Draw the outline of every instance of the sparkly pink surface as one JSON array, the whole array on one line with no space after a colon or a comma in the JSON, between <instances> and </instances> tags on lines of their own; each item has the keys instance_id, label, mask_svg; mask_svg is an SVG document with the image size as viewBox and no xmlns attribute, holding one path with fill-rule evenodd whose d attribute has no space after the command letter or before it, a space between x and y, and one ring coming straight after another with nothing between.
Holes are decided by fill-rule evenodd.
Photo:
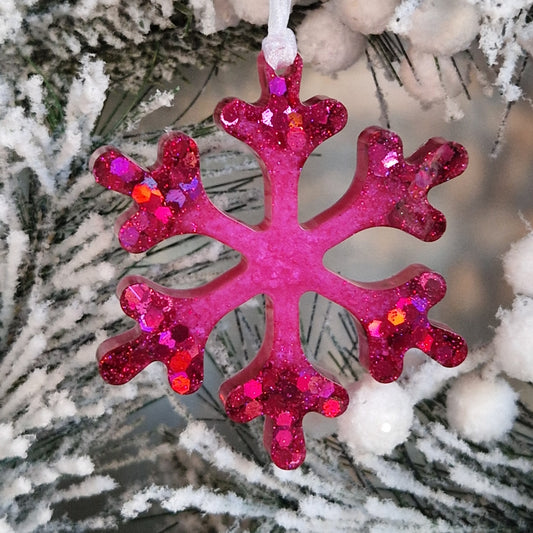
<instances>
[{"instance_id":1,"label":"sparkly pink surface","mask_svg":"<svg viewBox=\"0 0 533 533\"><path fill-rule=\"evenodd\" d=\"M336 100L315 98L301 104L299 94L302 65L300 58L279 77L259 55L258 64L262 94L254 105L232 98L219 103L214 118L222 128L251 147L262 162L265 181L265 220L253 228L218 210L207 197L201 183L197 146L183 133L170 133L161 138L157 163L145 170L113 147L104 147L94 154L90 165L99 184L132 197L135 205L118 220L118 236L123 247L130 252L141 252L174 235L196 232L218 240L240 252L244 258L236 267L204 286L188 290L171 290L139 277L125 277L117 288L123 311L137 322L136 328L103 342L98 351L100 373L111 384L124 384L154 360L166 364L171 387L181 395L197 391L203 380L203 351L211 330L224 315L258 294L265 294L267 307L264 343L252 363L221 385L220 395L230 418L245 423L260 415L265 417L264 443L276 465L287 470L298 467L306 456L301 420L311 410L333 418L345 411L349 399L345 390L310 364L303 353L299 331L299 299L305 292L315 292L351 311L359 329L360 359L374 378L387 384L401 375L404 353L415 346L446 367L457 366L468 352L463 338L426 318L428 310L445 296L444 278L421 265L413 265L382 282L358 283L343 278L323 267L323 256L328 250L362 229L379 226L394 227L429 242L440 237L445 229L445 217L427 202L428 190L462 173L468 164L464 147L435 137L405 160L400 139L395 133L376 127L367 128L358 139L358 167L351 187L336 204L303 225L298 222L298 180L303 164L312 151L346 124L346 108Z\"/></svg>"}]
</instances>

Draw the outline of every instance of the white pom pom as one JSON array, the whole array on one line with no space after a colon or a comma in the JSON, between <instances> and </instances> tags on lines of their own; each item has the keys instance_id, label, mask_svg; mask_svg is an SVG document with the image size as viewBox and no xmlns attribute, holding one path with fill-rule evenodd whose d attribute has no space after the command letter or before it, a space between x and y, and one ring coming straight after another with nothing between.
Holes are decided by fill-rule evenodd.
<instances>
[{"instance_id":1,"label":"white pom pom","mask_svg":"<svg viewBox=\"0 0 533 533\"><path fill-rule=\"evenodd\" d=\"M487 441L500 438L506 434L512 427L518 411L516 403L518 395L506 381L500 378L493 380L484 380L476 374L467 374L457 380L448 392L447 401L447 413L450 424L464 437L474 442Z\"/></svg>"},{"instance_id":2,"label":"white pom pom","mask_svg":"<svg viewBox=\"0 0 533 533\"><path fill-rule=\"evenodd\" d=\"M349 67L361 56L365 49L366 41L362 34L353 32L341 22L327 8L320 8L309 13L297 30L297 36L298 46L304 60L309 62L319 71L325 74L331 74Z\"/></svg>"},{"instance_id":3,"label":"white pom pom","mask_svg":"<svg viewBox=\"0 0 533 533\"><path fill-rule=\"evenodd\" d=\"M400 4L400 0L373 0L369 2L368 0L333 0L332 4L334 9L336 9L342 21L351 29L366 34L378 34L384 31L397 6Z\"/></svg>"},{"instance_id":4,"label":"white pom pom","mask_svg":"<svg viewBox=\"0 0 533 533\"><path fill-rule=\"evenodd\" d=\"M409 52L411 64L408 63L406 59L402 60L399 71L399 75L406 91L412 96L418 99L422 104L427 105L443 101L458 95L462 89L461 82L450 59L446 57L439 57L436 61L434 56L416 51Z\"/></svg>"},{"instance_id":5,"label":"white pom pom","mask_svg":"<svg viewBox=\"0 0 533 533\"><path fill-rule=\"evenodd\" d=\"M234 26L239 22L239 18L235 13L230 3L230 0L190 0L190 5L193 11L197 24L198 28L203 34L208 35L222 30L230 26Z\"/></svg>"},{"instance_id":6,"label":"white pom pom","mask_svg":"<svg viewBox=\"0 0 533 533\"><path fill-rule=\"evenodd\" d=\"M509 376L520 380L533 382L533 299L525 297L516 297L511 310L500 310L498 316L500 323L496 330L493 342L495 353L495 361L504 372Z\"/></svg>"},{"instance_id":7,"label":"white pom pom","mask_svg":"<svg viewBox=\"0 0 533 533\"><path fill-rule=\"evenodd\" d=\"M382 384L375 381L369 375L357 383L350 392L350 403L348 409L338 420L338 437L357 452L369 452L380 455L389 453L399 444L407 439L413 420L413 406L410 396L396 383Z\"/></svg>"},{"instance_id":8,"label":"white pom pom","mask_svg":"<svg viewBox=\"0 0 533 533\"><path fill-rule=\"evenodd\" d=\"M506 254L503 260L505 277L515 293L526 294L524 295L533 296L533 233L531 233L512 245L510 249Z\"/></svg>"},{"instance_id":9,"label":"white pom pom","mask_svg":"<svg viewBox=\"0 0 533 533\"><path fill-rule=\"evenodd\" d=\"M480 25L479 21L480 17L476 7L461 0L426 0L412 13L411 25L407 35L414 47L429 54L448 56L467 49L478 33Z\"/></svg>"},{"instance_id":10,"label":"white pom pom","mask_svg":"<svg viewBox=\"0 0 533 533\"><path fill-rule=\"evenodd\" d=\"M229 0L237 16L241 19L255 25L264 25L268 23L269 11L269 2L265 0Z\"/></svg>"}]
</instances>

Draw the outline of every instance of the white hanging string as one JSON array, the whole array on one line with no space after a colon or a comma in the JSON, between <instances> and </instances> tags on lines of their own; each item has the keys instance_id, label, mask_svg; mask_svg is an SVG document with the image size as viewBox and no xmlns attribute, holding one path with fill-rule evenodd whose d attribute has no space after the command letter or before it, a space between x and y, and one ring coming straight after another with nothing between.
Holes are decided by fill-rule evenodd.
<instances>
[{"instance_id":1,"label":"white hanging string","mask_svg":"<svg viewBox=\"0 0 533 533\"><path fill-rule=\"evenodd\" d=\"M297 53L297 47L295 35L287 26L291 9L291 0L270 0L269 10L268 33L267 37L262 41L262 49L267 63L275 70L289 66L293 63Z\"/></svg>"}]
</instances>

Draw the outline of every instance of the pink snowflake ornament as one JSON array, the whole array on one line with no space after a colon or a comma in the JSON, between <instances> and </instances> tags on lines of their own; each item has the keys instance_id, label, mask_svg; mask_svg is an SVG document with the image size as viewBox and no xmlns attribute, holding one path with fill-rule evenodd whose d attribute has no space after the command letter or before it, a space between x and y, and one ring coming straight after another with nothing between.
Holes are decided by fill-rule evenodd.
<instances>
[{"instance_id":1,"label":"pink snowflake ornament","mask_svg":"<svg viewBox=\"0 0 533 533\"><path fill-rule=\"evenodd\" d=\"M464 172L468 158L463 146L434 137L406 160L401 141L395 133L376 127L367 128L358 139L358 165L352 185L336 204L302 225L298 220L298 181L302 167L313 149L344 127L348 115L343 105L332 99L314 98L303 103L298 99L302 65L299 55L283 75L278 75L259 54L258 65L262 94L254 105L233 98L222 101L215 110L215 120L225 131L249 145L261 161L265 183L265 218L258 226L248 226L217 209L206 195L201 182L197 147L193 140L182 133L170 133L161 138L157 163L145 170L113 147L103 147L92 156L91 168L99 184L132 197L135 205L118 220L118 236L124 249L139 253L174 235L196 233L209 236L242 253L240 264L202 287L184 290L167 289L141 277L125 277L117 287L123 311L138 323L133 329L104 342L97 352L102 377L111 384L124 384L155 360L167 367L170 386L181 395L197 391L203 380L203 352L211 330L224 315L260 293L266 296L265 339L256 357L247 367L221 385L220 394L229 417L238 422L247 422L259 416L265 416L264 443L276 465L285 469L297 468L305 459L305 444L302 426L303 416L312 411L333 418L343 413L349 401L345 389L305 359L299 331L299 300L305 292L315 292L347 309L355 318L359 333L359 359L375 379L386 384L400 377L405 351L416 346L445 367L462 363L468 350L463 338L427 318L428 310L444 297L444 278L421 265L412 265L395 276L381 282L356 283L328 270L323 264L324 253L352 235L369 227L392 226L428 242L440 238L445 228L445 217L426 201L429 189Z\"/></svg>"}]
</instances>

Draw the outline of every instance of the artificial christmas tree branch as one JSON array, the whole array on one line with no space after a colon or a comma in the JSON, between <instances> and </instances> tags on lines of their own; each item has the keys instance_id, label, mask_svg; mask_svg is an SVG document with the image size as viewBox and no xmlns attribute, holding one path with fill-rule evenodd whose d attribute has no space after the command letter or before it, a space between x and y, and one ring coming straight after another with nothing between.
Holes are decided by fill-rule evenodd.
<instances>
[{"instance_id":1,"label":"artificial christmas tree branch","mask_svg":"<svg viewBox=\"0 0 533 533\"><path fill-rule=\"evenodd\" d=\"M214 69L258 51L265 28L239 19L252 15L244 2L203 2L214 9L199 19L197 2L110 2L7 2L0 9L4 24L0 33L0 317L0 530L13 531L144 530L148 528L278 531L431 530L529 530L531 519L531 410L518 402L515 423L505 441L476 442L477 434L464 439L448 425L446 390L451 387L457 397L478 390L479 406L495 397L498 409L513 399L499 372L530 382L529 348L531 236L516 244L506 260L506 274L517 296L513 307L502 311L494 342L473 354L471 366L445 374L430 364L421 364L399 384L416 403L413 429L407 441L384 458L360 447L366 442L350 431L309 423L308 460L300 472L288 475L270 466L260 444L260 423L244 427L223 419L216 395L217 383L252 359L259 346L264 326L260 300L235 311L215 332L207 348L211 379L204 393L187 403L168 394L157 368L122 388L109 388L98 378L94 353L102 339L128 327L112 293L116 278L138 272L168 285L201 284L235 264L236 254L215 245L184 238L157 252L133 258L122 252L112 234L113 220L128 204L98 189L87 170L88 155L104 141L116 143L144 162L153 162L156 139L170 123L143 133L139 120L158 105L167 106L172 92L165 83L190 64ZM408 14L390 23L389 29L363 39L380 87L386 96L389 63L405 87L398 65L404 60L415 81L426 87L435 77L469 91L468 68L495 85L509 104L523 97L520 87L527 78L531 4L516 1L507 3L471 2L480 14L477 38L466 51L426 63L409 47ZM259 176L255 160L221 139L209 121L186 129L208 155L201 160L208 192L218 206L237 215L262 209ZM339 373L344 384L364 374L357 361L357 340L350 316L317 299L301 323L306 352ZM297 34L307 15L323 8L336 24L343 2L308 3L298 6L290 21ZM196 28L214 24L221 7L225 14L233 12L235 26L206 35ZM464 410L452 407L458 427L471 427ZM396 2L395 14L413 13L415 2ZM477 377L497 375L487 395ZM434 85L435 106L451 95ZM120 99L107 99L110 94L125 94L125 105L119 108ZM375 418L387 413L376 407ZM157 419L162 410L170 419Z\"/></svg>"}]
</instances>

